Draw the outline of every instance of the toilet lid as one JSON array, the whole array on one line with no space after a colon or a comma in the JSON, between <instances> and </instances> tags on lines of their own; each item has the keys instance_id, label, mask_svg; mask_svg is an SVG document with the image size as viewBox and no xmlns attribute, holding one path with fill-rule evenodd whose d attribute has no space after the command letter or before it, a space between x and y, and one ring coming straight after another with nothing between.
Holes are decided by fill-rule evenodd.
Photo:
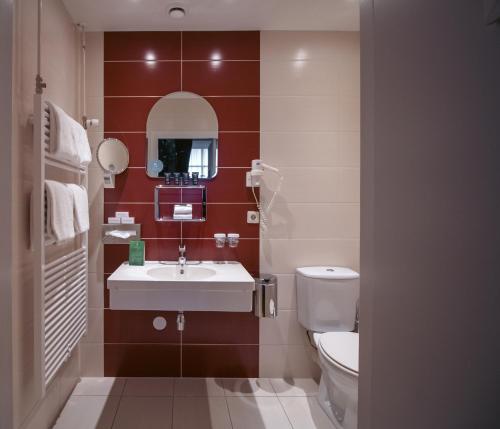
<instances>
[{"instance_id":1,"label":"toilet lid","mask_svg":"<svg viewBox=\"0 0 500 429\"><path fill-rule=\"evenodd\" d=\"M315 279L336 280L350 280L359 278L359 274L351 269L350 268L333 266L314 266L310 267L301 267L296 269L297 273L301 274L302 276Z\"/></svg>"},{"instance_id":2,"label":"toilet lid","mask_svg":"<svg viewBox=\"0 0 500 429\"><path fill-rule=\"evenodd\" d=\"M359 371L359 334L351 332L332 332L321 335L319 342L321 350L325 356L339 365L351 371L358 373Z\"/></svg>"}]
</instances>

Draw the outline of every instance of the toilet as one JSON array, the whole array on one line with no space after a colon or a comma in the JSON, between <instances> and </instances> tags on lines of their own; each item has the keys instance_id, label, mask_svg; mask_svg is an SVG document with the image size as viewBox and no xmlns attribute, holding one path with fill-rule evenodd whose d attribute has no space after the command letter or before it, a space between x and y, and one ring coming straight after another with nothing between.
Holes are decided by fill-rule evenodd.
<instances>
[{"instance_id":1,"label":"toilet","mask_svg":"<svg viewBox=\"0 0 500 429\"><path fill-rule=\"evenodd\" d=\"M359 340L358 333L352 332L355 328L356 318L356 306L359 296L359 274L351 269L343 267L316 266L297 268L296 272L297 286L297 303L299 323L308 330L308 334L318 351L318 360L322 371L318 399L321 406L330 418L337 429L357 429L357 423Z\"/></svg>"}]
</instances>

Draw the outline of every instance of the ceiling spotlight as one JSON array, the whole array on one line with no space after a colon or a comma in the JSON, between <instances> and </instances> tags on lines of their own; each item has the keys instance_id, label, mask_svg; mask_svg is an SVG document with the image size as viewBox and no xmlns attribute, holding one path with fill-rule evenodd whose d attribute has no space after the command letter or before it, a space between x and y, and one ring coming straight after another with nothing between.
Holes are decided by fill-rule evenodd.
<instances>
[{"instance_id":1,"label":"ceiling spotlight","mask_svg":"<svg viewBox=\"0 0 500 429\"><path fill-rule=\"evenodd\" d=\"M180 7L171 7L169 10L169 15L170 17L175 19L179 19L183 18L186 14L186 12L184 8Z\"/></svg>"}]
</instances>

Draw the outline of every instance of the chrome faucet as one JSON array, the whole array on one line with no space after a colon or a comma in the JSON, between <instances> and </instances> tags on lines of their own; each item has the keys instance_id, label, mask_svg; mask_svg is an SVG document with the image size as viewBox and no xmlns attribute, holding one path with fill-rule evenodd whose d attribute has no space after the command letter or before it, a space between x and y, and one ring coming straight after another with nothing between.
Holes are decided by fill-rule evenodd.
<instances>
[{"instance_id":1,"label":"chrome faucet","mask_svg":"<svg viewBox=\"0 0 500 429\"><path fill-rule=\"evenodd\" d=\"M185 254L186 250L186 246L184 245L180 245L179 248L179 256L178 263L180 267L180 273L181 275L184 274L185 270L186 260Z\"/></svg>"}]
</instances>

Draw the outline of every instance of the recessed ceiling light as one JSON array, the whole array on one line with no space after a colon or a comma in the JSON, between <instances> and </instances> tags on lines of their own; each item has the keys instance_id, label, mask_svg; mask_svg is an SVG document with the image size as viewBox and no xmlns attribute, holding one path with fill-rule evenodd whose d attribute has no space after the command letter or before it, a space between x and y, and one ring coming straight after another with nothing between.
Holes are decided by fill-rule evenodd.
<instances>
[{"instance_id":1,"label":"recessed ceiling light","mask_svg":"<svg viewBox=\"0 0 500 429\"><path fill-rule=\"evenodd\" d=\"M169 15L170 17L175 19L179 19L183 18L186 14L186 12L184 8L180 7L171 7L169 10Z\"/></svg>"}]
</instances>

